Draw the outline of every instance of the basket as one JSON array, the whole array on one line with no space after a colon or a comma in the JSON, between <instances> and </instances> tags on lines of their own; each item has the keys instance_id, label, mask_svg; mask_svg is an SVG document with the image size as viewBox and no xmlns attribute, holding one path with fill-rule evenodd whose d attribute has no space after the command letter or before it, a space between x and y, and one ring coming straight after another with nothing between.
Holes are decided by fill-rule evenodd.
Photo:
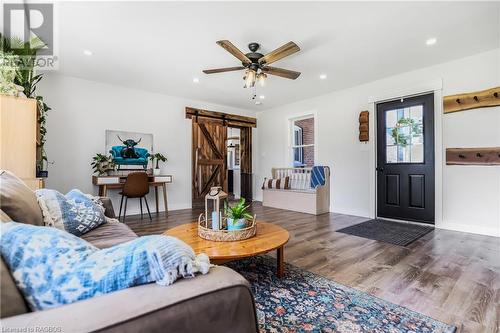
<instances>
[{"instance_id":1,"label":"basket","mask_svg":"<svg viewBox=\"0 0 500 333\"><path fill-rule=\"evenodd\" d=\"M214 230L208 227L211 225L211 219L206 220L204 212L199 216L198 223L198 236L204 239L212 241L227 242L243 240L253 237L256 233L256 216L255 214L252 221L248 221L250 225L243 229L235 230ZM222 219L222 227L225 228L227 227L227 220L224 216Z\"/></svg>"}]
</instances>

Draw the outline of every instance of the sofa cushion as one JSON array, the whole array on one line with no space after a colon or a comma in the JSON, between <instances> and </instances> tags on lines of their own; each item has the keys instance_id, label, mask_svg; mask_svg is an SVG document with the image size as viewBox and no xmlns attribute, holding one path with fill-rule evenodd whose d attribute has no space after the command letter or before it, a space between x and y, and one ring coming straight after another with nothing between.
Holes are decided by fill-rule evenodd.
<instances>
[{"instance_id":1,"label":"sofa cushion","mask_svg":"<svg viewBox=\"0 0 500 333\"><path fill-rule=\"evenodd\" d=\"M0 318L8 317L17 315L29 312L29 310L20 291L16 286L12 276L6 265L2 256L0 266Z\"/></svg>"},{"instance_id":2,"label":"sofa cushion","mask_svg":"<svg viewBox=\"0 0 500 333\"><path fill-rule=\"evenodd\" d=\"M2 224L1 233L2 241L0 247L2 255L15 281L33 310L43 310L142 284L153 282L164 286L172 284L180 277L194 277L195 273L207 274L211 266L208 257L204 254L196 255L191 247L177 238L163 235L154 235L141 237L129 242L100 250L84 240L61 230L54 228L34 226L13 222Z\"/></svg>"},{"instance_id":3,"label":"sofa cushion","mask_svg":"<svg viewBox=\"0 0 500 333\"><path fill-rule=\"evenodd\" d=\"M0 222L11 222L12 220L4 211L0 209Z\"/></svg>"},{"instance_id":4,"label":"sofa cushion","mask_svg":"<svg viewBox=\"0 0 500 333\"><path fill-rule=\"evenodd\" d=\"M0 170L0 208L13 220L17 222L34 225L41 226L43 225L43 219L41 210L39 206L34 192L24 184L25 183L12 173L5 170Z\"/></svg>"},{"instance_id":5,"label":"sofa cushion","mask_svg":"<svg viewBox=\"0 0 500 333\"><path fill-rule=\"evenodd\" d=\"M236 272L224 266L216 266L206 275L200 275L193 279L183 279L166 288L155 284L150 284L134 287L56 308L43 311L32 312L2 320L2 326L6 328L15 327L42 327L53 326L55 322L65 332L118 332L122 333L143 332L153 333L174 332L188 332L192 333L211 332L257 333L258 329L252 295L248 282Z\"/></svg>"},{"instance_id":6,"label":"sofa cushion","mask_svg":"<svg viewBox=\"0 0 500 333\"><path fill-rule=\"evenodd\" d=\"M93 245L101 249L106 248L122 243L135 239L138 237L128 226L122 223L115 219L110 219L108 218L106 223L80 237L89 242Z\"/></svg>"},{"instance_id":7,"label":"sofa cushion","mask_svg":"<svg viewBox=\"0 0 500 333\"><path fill-rule=\"evenodd\" d=\"M109 218L113 218L114 219L116 217L112 203L111 199L107 197L100 197L99 200L101 201L102 205L105 210L104 215Z\"/></svg>"}]
</instances>

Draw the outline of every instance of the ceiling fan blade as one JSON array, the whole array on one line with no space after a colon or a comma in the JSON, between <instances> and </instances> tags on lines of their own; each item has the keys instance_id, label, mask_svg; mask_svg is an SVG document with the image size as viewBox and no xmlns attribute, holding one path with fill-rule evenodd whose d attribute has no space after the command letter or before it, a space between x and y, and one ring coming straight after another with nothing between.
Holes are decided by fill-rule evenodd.
<instances>
[{"instance_id":1,"label":"ceiling fan blade","mask_svg":"<svg viewBox=\"0 0 500 333\"><path fill-rule=\"evenodd\" d=\"M294 71L280 68L266 66L261 69L264 73L279 76L284 78L296 80L299 77L301 73L299 72Z\"/></svg>"},{"instance_id":2,"label":"ceiling fan blade","mask_svg":"<svg viewBox=\"0 0 500 333\"><path fill-rule=\"evenodd\" d=\"M227 40L219 40L221 41L217 41L217 44L224 48L227 51L240 60L243 64L247 65L251 63L250 59L241 51L229 41Z\"/></svg>"},{"instance_id":3,"label":"ceiling fan blade","mask_svg":"<svg viewBox=\"0 0 500 333\"><path fill-rule=\"evenodd\" d=\"M214 69L204 70L202 71L206 74L220 73L224 72L235 71L245 69L245 67L243 66L237 66L239 67L234 67L220 68Z\"/></svg>"},{"instance_id":4,"label":"ceiling fan blade","mask_svg":"<svg viewBox=\"0 0 500 333\"><path fill-rule=\"evenodd\" d=\"M262 64L270 64L285 57L297 52L300 51L300 47L293 42L291 41L282 46L265 55L265 56L259 59L259 63Z\"/></svg>"}]
</instances>

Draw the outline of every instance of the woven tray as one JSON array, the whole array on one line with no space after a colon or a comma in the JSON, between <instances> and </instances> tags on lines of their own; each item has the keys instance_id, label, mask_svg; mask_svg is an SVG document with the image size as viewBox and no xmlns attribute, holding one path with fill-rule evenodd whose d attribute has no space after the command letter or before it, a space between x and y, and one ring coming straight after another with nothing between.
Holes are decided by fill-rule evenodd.
<instances>
[{"instance_id":1,"label":"woven tray","mask_svg":"<svg viewBox=\"0 0 500 333\"><path fill-rule=\"evenodd\" d=\"M199 216L198 223L198 234L201 238L212 241L228 242L233 241L237 241L247 239L255 236L256 232L256 217L254 214L253 220L249 221L249 226L243 229L235 230L219 230L215 231L207 226L211 226L211 220L206 221L204 212ZM222 217L222 226L223 228L227 227L226 217Z\"/></svg>"}]
</instances>

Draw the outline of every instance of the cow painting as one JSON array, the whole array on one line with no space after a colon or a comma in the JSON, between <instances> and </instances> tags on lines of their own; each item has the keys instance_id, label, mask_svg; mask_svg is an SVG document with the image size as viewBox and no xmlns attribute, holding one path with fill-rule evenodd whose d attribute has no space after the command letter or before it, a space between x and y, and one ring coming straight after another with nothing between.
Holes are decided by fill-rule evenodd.
<instances>
[{"instance_id":1,"label":"cow painting","mask_svg":"<svg viewBox=\"0 0 500 333\"><path fill-rule=\"evenodd\" d=\"M139 157L135 150L135 146L143 139L141 138L137 141L136 141L132 139L122 140L117 134L118 139L122 142L125 147L121 150L121 157L124 158L139 158Z\"/></svg>"}]
</instances>

